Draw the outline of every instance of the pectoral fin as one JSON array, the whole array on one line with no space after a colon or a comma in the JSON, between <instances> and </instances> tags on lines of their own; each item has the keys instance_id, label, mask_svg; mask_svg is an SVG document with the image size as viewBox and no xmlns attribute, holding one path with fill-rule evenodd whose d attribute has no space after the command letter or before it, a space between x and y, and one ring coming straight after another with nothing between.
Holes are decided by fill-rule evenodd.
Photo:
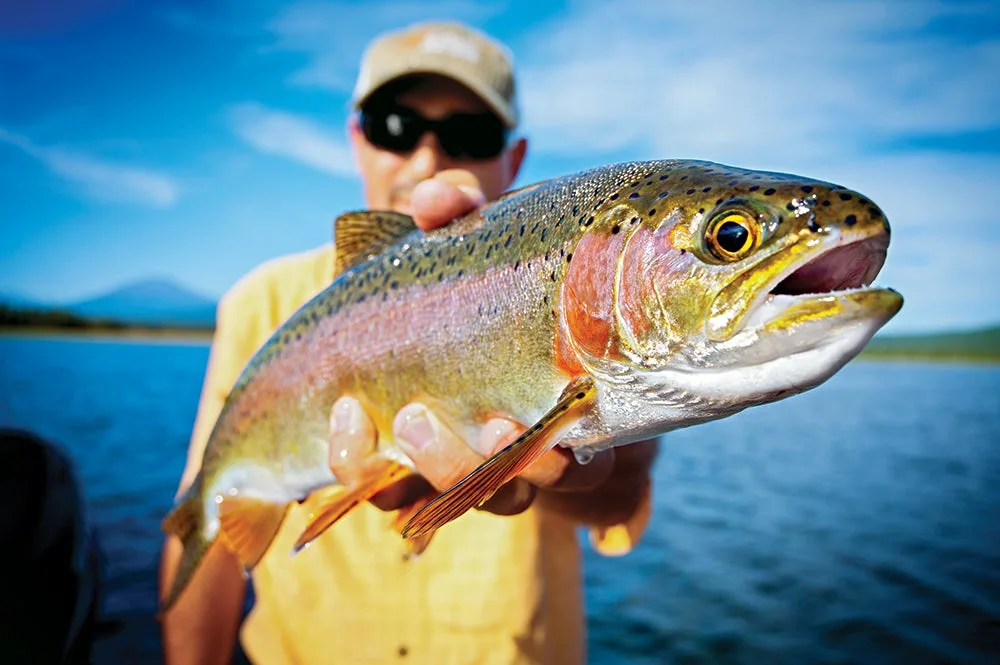
<instances>
[{"instance_id":1,"label":"pectoral fin","mask_svg":"<svg viewBox=\"0 0 1000 665\"><path fill-rule=\"evenodd\" d=\"M386 487L410 474L411 470L404 466L393 462L388 462L363 480L350 487L333 486L315 491L303 503L310 511L309 522L293 546L293 554L297 553L334 524L356 506L367 500Z\"/></svg>"},{"instance_id":2,"label":"pectoral fin","mask_svg":"<svg viewBox=\"0 0 1000 665\"><path fill-rule=\"evenodd\" d=\"M227 547L235 553L244 567L250 570L255 566L266 551L280 527L288 505L251 497L234 496L223 498L219 505L219 523L222 540Z\"/></svg>"},{"instance_id":3,"label":"pectoral fin","mask_svg":"<svg viewBox=\"0 0 1000 665\"><path fill-rule=\"evenodd\" d=\"M435 530L488 500L501 486L516 476L556 444L555 433L562 427L578 418L582 410L592 404L597 392L591 377L581 377L567 386L556 405L533 426L500 452L484 462L474 471L432 501L409 520L402 532L404 539L417 538Z\"/></svg>"},{"instance_id":4,"label":"pectoral fin","mask_svg":"<svg viewBox=\"0 0 1000 665\"><path fill-rule=\"evenodd\" d=\"M403 530L410 519L427 505L430 501L432 497L424 497L415 501L411 504L398 510L393 522L394 527L402 534ZM425 534L404 540L407 550L407 559L415 559L426 550L433 536L433 531Z\"/></svg>"}]
</instances>

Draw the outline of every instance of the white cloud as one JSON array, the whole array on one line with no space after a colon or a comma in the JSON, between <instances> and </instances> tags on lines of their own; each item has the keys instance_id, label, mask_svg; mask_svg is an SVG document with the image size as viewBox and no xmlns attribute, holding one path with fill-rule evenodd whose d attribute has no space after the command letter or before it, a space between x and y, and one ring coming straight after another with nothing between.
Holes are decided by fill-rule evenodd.
<instances>
[{"instance_id":1,"label":"white cloud","mask_svg":"<svg viewBox=\"0 0 1000 665\"><path fill-rule=\"evenodd\" d=\"M231 109L230 120L233 131L250 146L263 153L279 156L334 175L352 177L356 174L352 154L343 136L343 130L339 133L300 116L270 109L255 103L245 103Z\"/></svg>"},{"instance_id":2,"label":"white cloud","mask_svg":"<svg viewBox=\"0 0 1000 665\"><path fill-rule=\"evenodd\" d=\"M806 3L795 0L777 0L769 3L711 0L694 3L624 0L620 3L574 2L568 12L527 32L517 45L524 105L529 129L539 151L576 155L624 148L645 154L694 155L737 162L817 159L854 153L868 139L914 132L945 132L981 129L995 125L1000 92L994 78L1000 67L1000 39L980 41L936 37L921 28L935 21L989 11L989 6L915 0L902 7L896 0Z\"/></svg>"},{"instance_id":3,"label":"white cloud","mask_svg":"<svg viewBox=\"0 0 1000 665\"><path fill-rule=\"evenodd\" d=\"M53 173L81 187L92 199L109 202L132 202L157 207L169 207L178 199L178 187L174 180L167 175L150 170L118 164L81 153L58 147L39 146L26 137L0 128L0 141L17 148L40 162Z\"/></svg>"},{"instance_id":4,"label":"white cloud","mask_svg":"<svg viewBox=\"0 0 1000 665\"><path fill-rule=\"evenodd\" d=\"M347 93L352 89L364 48L372 38L387 30L397 29L418 21L445 20L457 20L476 23L497 13L501 7L494 3L478 3L461 0L439 0L435 3L422 3L415 0L380 0L363 2L295 2L285 9L270 23L269 28L276 40L271 49L304 53L308 58L307 64L292 74L291 81L298 85L319 87Z\"/></svg>"}]
</instances>

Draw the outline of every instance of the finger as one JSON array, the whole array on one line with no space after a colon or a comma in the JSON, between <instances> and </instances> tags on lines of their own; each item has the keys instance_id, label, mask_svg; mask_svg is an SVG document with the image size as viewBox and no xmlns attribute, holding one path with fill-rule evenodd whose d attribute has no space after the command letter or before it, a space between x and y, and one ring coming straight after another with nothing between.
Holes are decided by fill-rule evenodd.
<instances>
[{"instance_id":1,"label":"finger","mask_svg":"<svg viewBox=\"0 0 1000 665\"><path fill-rule=\"evenodd\" d=\"M359 401L351 397L342 397L335 402L331 410L330 417L329 455L328 460L330 468L341 484L350 484L359 479L365 465L374 453L377 440L377 433L373 423L364 411Z\"/></svg>"},{"instance_id":2,"label":"finger","mask_svg":"<svg viewBox=\"0 0 1000 665\"><path fill-rule=\"evenodd\" d=\"M418 475L411 475L400 480L377 493L369 501L382 511L393 511L413 503L423 497L435 495L437 491L426 479Z\"/></svg>"},{"instance_id":3,"label":"finger","mask_svg":"<svg viewBox=\"0 0 1000 665\"><path fill-rule=\"evenodd\" d=\"M537 494L537 488L530 483L520 478L515 478L499 488L496 493L481 506L479 510L506 516L518 514L527 509L533 502Z\"/></svg>"},{"instance_id":4,"label":"finger","mask_svg":"<svg viewBox=\"0 0 1000 665\"><path fill-rule=\"evenodd\" d=\"M399 446L413 462L418 473L426 478L437 490L442 491L452 486L473 470L482 462L483 458L468 447L461 439L422 404L414 403L404 407L397 413L393 423L394 438Z\"/></svg>"},{"instance_id":5,"label":"finger","mask_svg":"<svg viewBox=\"0 0 1000 665\"><path fill-rule=\"evenodd\" d=\"M425 231L440 227L482 205L486 200L476 177L467 171L459 170L441 171L433 178L423 181L415 186L411 194L410 200L414 222L420 228Z\"/></svg>"}]
</instances>

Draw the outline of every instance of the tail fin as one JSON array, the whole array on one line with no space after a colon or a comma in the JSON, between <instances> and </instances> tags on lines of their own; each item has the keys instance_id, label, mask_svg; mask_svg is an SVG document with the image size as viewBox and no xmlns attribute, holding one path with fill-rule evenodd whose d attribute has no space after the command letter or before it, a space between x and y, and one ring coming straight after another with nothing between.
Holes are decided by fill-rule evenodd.
<instances>
[{"instance_id":1,"label":"tail fin","mask_svg":"<svg viewBox=\"0 0 1000 665\"><path fill-rule=\"evenodd\" d=\"M211 544L204 536L204 527L203 510L200 498L201 477L199 475L183 495L181 499L164 519L162 523L162 528L164 532L177 536L183 543L183 553L170 590L167 596L162 602L160 611L161 615L169 610L187 585Z\"/></svg>"}]
</instances>

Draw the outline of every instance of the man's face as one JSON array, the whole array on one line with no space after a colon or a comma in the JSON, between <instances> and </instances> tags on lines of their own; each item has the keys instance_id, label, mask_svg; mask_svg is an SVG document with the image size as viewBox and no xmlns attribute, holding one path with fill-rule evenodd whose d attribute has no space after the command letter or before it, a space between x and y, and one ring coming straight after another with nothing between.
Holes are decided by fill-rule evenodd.
<instances>
[{"instance_id":1,"label":"man's face","mask_svg":"<svg viewBox=\"0 0 1000 665\"><path fill-rule=\"evenodd\" d=\"M370 209L390 209L410 215L410 193L417 183L447 169L464 169L477 177L488 200L495 199L513 184L527 147L525 141L520 139L504 149L497 157L486 160L474 160L450 157L442 148L433 132L426 132L409 152L396 152L378 147L367 140L356 118L350 120L349 133L357 164L363 178L366 203ZM449 79L428 77L415 80L393 98L393 103L413 111L429 120L443 119L457 113L488 113L488 107L473 93L463 86Z\"/></svg>"}]
</instances>

